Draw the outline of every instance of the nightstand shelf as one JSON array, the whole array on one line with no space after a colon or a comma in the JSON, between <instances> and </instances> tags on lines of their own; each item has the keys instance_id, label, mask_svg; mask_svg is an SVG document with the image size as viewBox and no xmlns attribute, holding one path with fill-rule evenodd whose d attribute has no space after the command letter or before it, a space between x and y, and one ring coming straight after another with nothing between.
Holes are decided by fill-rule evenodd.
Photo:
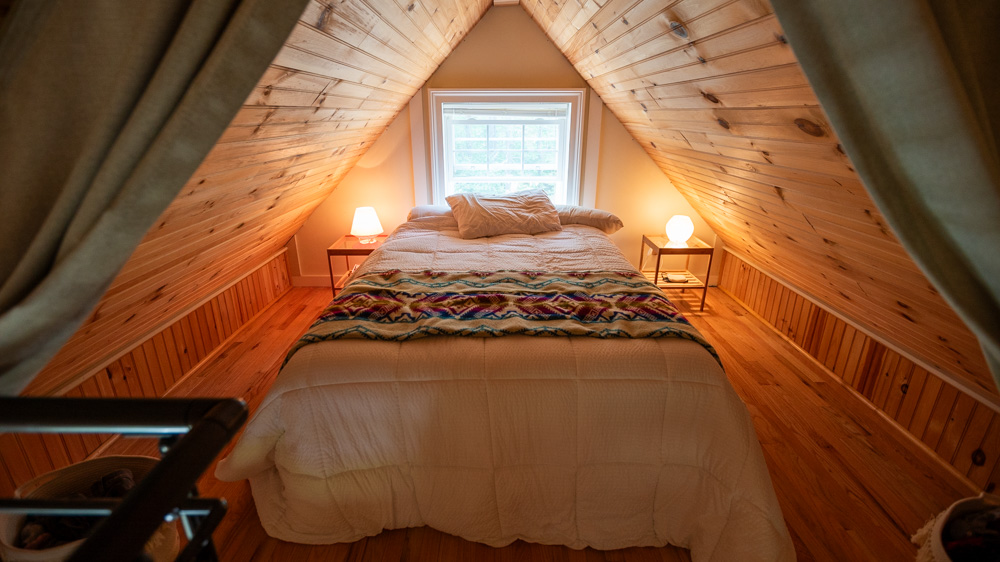
<instances>
[{"instance_id":1,"label":"nightstand shelf","mask_svg":"<svg viewBox=\"0 0 1000 562\"><path fill-rule=\"evenodd\" d=\"M639 268L646 277L658 287L662 289L703 289L700 310L704 310L704 305L707 294L709 276L711 271L712 259L714 247L693 236L684 247L671 246L667 237L663 235L643 235L641 248ZM663 255L685 255L687 259L683 270L660 270L660 260ZM691 255L707 255L709 259L708 267L703 280L690 271L690 259ZM647 248L656 259L655 269L651 271L643 271L643 261L646 256ZM670 282L666 280L666 274L683 274L687 280L686 282Z\"/></svg>"},{"instance_id":2,"label":"nightstand shelf","mask_svg":"<svg viewBox=\"0 0 1000 562\"><path fill-rule=\"evenodd\" d=\"M335 297L338 290L342 289L348 280L356 270L358 266L351 267L349 259L353 256L368 256L385 241L387 235L379 235L374 243L361 243L360 238L350 235L344 235L327 249L327 258L333 294ZM336 256L344 256L347 271L335 279L331 259Z\"/></svg>"}]
</instances>

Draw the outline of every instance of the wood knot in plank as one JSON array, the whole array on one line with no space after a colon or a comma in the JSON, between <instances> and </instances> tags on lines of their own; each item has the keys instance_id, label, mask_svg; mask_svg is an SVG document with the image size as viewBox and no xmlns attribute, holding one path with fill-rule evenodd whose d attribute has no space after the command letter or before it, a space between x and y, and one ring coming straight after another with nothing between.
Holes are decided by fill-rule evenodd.
<instances>
[{"instance_id":1,"label":"wood knot in plank","mask_svg":"<svg viewBox=\"0 0 1000 562\"><path fill-rule=\"evenodd\" d=\"M822 137L826 135L821 126L806 119L798 118L793 121L797 127L805 133L815 137Z\"/></svg>"},{"instance_id":2,"label":"wood knot in plank","mask_svg":"<svg viewBox=\"0 0 1000 562\"><path fill-rule=\"evenodd\" d=\"M669 25L671 32L678 36L684 39L688 38L689 35L687 30L681 23L673 21L669 21Z\"/></svg>"},{"instance_id":3,"label":"wood knot in plank","mask_svg":"<svg viewBox=\"0 0 1000 562\"><path fill-rule=\"evenodd\" d=\"M702 92L703 97L709 101L716 104L720 103L720 100L714 95L710 93L706 92Z\"/></svg>"},{"instance_id":4,"label":"wood knot in plank","mask_svg":"<svg viewBox=\"0 0 1000 562\"><path fill-rule=\"evenodd\" d=\"M718 118L717 121L718 124L725 129L729 130L731 128L729 122L726 120L722 118Z\"/></svg>"},{"instance_id":5,"label":"wood knot in plank","mask_svg":"<svg viewBox=\"0 0 1000 562\"><path fill-rule=\"evenodd\" d=\"M317 23L317 28L321 30L325 30L325 26L328 20L332 13L333 9L331 6L327 6L321 13Z\"/></svg>"},{"instance_id":6,"label":"wood knot in plank","mask_svg":"<svg viewBox=\"0 0 1000 562\"><path fill-rule=\"evenodd\" d=\"M908 391L909 385L908 387L908 383L902 383L900 386L900 390L901 394L906 395Z\"/></svg>"},{"instance_id":7,"label":"wood knot in plank","mask_svg":"<svg viewBox=\"0 0 1000 562\"><path fill-rule=\"evenodd\" d=\"M985 452L981 449L977 449L973 451L971 456L972 464L976 466L984 466L986 461L986 456Z\"/></svg>"}]
</instances>

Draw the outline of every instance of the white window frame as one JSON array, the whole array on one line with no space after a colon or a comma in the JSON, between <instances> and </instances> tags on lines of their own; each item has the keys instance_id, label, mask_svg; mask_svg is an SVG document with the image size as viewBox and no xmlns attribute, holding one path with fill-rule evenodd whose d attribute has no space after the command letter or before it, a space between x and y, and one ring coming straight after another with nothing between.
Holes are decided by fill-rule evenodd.
<instances>
[{"instance_id":1,"label":"white window frame","mask_svg":"<svg viewBox=\"0 0 1000 562\"><path fill-rule=\"evenodd\" d=\"M562 102L570 104L570 116L568 128L568 149L569 159L566 172L567 188L567 199L566 204L579 205L583 197L583 187L581 181L582 157L582 138L585 89L556 89L534 90L512 89L428 89L431 155L431 203L436 204L445 204L444 181L445 166L444 151L445 141L442 120L442 104L458 102Z\"/></svg>"}]
</instances>

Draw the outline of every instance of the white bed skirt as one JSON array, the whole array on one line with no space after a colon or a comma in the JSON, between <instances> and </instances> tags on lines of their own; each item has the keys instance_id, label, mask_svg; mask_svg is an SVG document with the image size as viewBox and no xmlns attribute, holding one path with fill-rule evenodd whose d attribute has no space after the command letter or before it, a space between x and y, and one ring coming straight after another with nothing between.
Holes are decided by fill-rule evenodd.
<instances>
[{"instance_id":1,"label":"white bed skirt","mask_svg":"<svg viewBox=\"0 0 1000 562\"><path fill-rule=\"evenodd\" d=\"M223 480L250 479L260 519L269 535L293 542L320 544L354 541L389 529L425 525L473 541L501 547L515 540L601 549L671 544L692 549L694 560L789 561L795 557L749 415L715 360L697 343L679 339L615 340L513 336L493 339L433 338L401 343L344 341L322 342L305 347L293 357L230 456L220 463L216 475Z\"/></svg>"}]
</instances>

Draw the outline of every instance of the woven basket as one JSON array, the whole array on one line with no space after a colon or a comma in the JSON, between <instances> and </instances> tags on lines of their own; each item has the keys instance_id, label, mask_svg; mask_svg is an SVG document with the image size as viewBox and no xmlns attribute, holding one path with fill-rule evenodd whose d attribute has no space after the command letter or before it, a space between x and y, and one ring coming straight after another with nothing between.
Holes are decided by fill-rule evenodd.
<instances>
[{"instance_id":1,"label":"woven basket","mask_svg":"<svg viewBox=\"0 0 1000 562\"><path fill-rule=\"evenodd\" d=\"M926 523L924 527L916 532L910 540L918 547L917 562L952 562L945 549L942 538L945 528L950 521L969 512L984 511L1000 506L1000 496L988 494L984 492L977 497L965 498L957 501Z\"/></svg>"},{"instance_id":2,"label":"woven basket","mask_svg":"<svg viewBox=\"0 0 1000 562\"><path fill-rule=\"evenodd\" d=\"M20 486L14 493L14 498L57 499L81 492L88 492L92 484L110 472L126 468L131 470L136 481L140 480L159 462L158 458L141 456L109 456L84 461L39 476ZM28 550L15 547L18 535L25 519L24 515L0 514L0 558L5 562L53 562L66 560L84 540L79 540L52 548L40 550ZM179 539L175 523L163 523L147 543L145 549L155 562L166 562L175 558L179 549Z\"/></svg>"}]
</instances>

